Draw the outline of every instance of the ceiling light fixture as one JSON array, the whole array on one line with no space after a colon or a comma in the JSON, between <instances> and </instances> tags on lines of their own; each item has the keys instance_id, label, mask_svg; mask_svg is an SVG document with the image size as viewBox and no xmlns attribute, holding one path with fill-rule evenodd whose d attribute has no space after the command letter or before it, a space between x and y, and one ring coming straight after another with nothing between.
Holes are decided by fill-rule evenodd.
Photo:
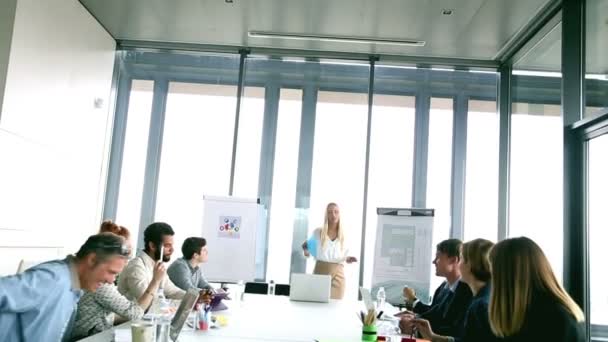
<instances>
[{"instance_id":1,"label":"ceiling light fixture","mask_svg":"<svg viewBox=\"0 0 608 342\"><path fill-rule=\"evenodd\" d=\"M426 42L422 40L403 39L383 38L371 38L367 37L345 36L321 35L314 34L292 33L282 33L262 31L249 31L247 36L255 38L272 38L279 39L304 40L349 43L363 43L388 45L411 46L421 47L425 46Z\"/></svg>"}]
</instances>

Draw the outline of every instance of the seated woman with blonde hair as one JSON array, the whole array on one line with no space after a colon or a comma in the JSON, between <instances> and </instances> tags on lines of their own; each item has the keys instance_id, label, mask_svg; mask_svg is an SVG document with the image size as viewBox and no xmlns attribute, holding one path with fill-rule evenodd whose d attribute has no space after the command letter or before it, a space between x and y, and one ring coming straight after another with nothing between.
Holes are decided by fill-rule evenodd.
<instances>
[{"instance_id":1,"label":"seated woman with blonde hair","mask_svg":"<svg viewBox=\"0 0 608 342\"><path fill-rule=\"evenodd\" d=\"M489 316L492 329L496 335L509 342L522 341L581 342L585 341L584 315L579 307L558 282L546 257L540 247L527 237L518 237L504 240L495 245L490 255L492 270L492 292L490 297Z\"/></svg>"},{"instance_id":2,"label":"seated woman with blonde hair","mask_svg":"<svg viewBox=\"0 0 608 342\"><path fill-rule=\"evenodd\" d=\"M465 316L464 327L460 336L443 336L435 334L432 329L428 320L422 319L414 319L413 322L422 336L434 342L454 341L473 342L490 342L499 341L490 328L488 316L488 307L490 296L490 285L491 275L490 264L488 256L494 244L490 241L482 239L475 239L462 245L460 268L462 279L470 288L474 296L468 308Z\"/></svg>"}]
</instances>

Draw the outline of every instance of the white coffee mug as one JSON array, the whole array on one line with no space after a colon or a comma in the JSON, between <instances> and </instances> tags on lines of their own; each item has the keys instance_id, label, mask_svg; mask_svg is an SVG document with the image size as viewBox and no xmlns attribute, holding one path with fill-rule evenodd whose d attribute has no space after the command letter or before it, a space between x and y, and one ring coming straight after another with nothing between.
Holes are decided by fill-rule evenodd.
<instances>
[{"instance_id":1,"label":"white coffee mug","mask_svg":"<svg viewBox=\"0 0 608 342\"><path fill-rule=\"evenodd\" d=\"M148 322L136 322L131 324L131 333L133 342L154 342L154 336L155 328L153 324Z\"/></svg>"}]
</instances>

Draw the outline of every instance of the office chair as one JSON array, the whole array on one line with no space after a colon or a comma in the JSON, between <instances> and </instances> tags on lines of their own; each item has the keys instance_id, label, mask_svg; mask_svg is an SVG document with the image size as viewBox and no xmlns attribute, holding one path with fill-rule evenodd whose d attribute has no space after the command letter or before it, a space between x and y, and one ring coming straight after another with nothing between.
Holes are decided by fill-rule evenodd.
<instances>
[{"instance_id":1,"label":"office chair","mask_svg":"<svg viewBox=\"0 0 608 342\"><path fill-rule=\"evenodd\" d=\"M276 284L275 287L275 295L289 296L290 294L290 285L288 284Z\"/></svg>"},{"instance_id":2,"label":"office chair","mask_svg":"<svg viewBox=\"0 0 608 342\"><path fill-rule=\"evenodd\" d=\"M247 282L245 285L245 289L244 291L245 293L258 294L268 294L268 283Z\"/></svg>"}]
</instances>

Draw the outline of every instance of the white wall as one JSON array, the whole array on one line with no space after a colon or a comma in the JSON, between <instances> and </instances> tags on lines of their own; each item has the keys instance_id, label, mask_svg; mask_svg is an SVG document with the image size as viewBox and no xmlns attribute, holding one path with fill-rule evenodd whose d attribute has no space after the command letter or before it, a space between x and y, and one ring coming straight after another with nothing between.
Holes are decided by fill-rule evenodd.
<instances>
[{"instance_id":1,"label":"white wall","mask_svg":"<svg viewBox=\"0 0 608 342\"><path fill-rule=\"evenodd\" d=\"M15 12L17 0L0 0L0 115L1 113L6 79L6 75L8 68L8 64L12 37Z\"/></svg>"},{"instance_id":2,"label":"white wall","mask_svg":"<svg viewBox=\"0 0 608 342\"><path fill-rule=\"evenodd\" d=\"M18 0L0 124L0 240L0 256L3 260L0 274L14 272L19 258L44 258L75 252L88 236L97 230L100 218L102 192L106 166L111 119L109 107L114 60L115 41L76 0ZM104 101L100 109L94 107L96 97Z\"/></svg>"}]
</instances>

